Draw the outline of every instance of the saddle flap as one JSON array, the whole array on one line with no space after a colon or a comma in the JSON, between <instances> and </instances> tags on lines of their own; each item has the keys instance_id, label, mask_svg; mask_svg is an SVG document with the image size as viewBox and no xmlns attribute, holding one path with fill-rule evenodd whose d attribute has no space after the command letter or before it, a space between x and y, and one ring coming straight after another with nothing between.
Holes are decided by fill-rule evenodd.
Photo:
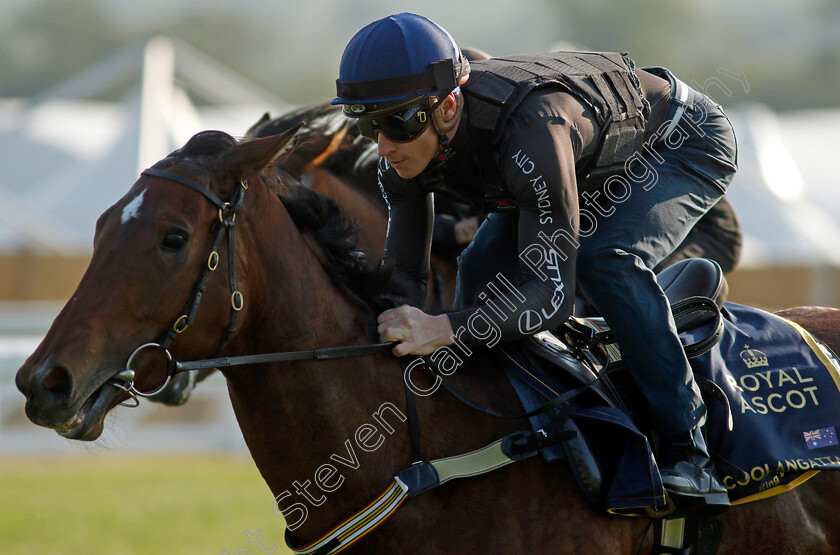
<instances>
[{"instance_id":1,"label":"saddle flap","mask_svg":"<svg viewBox=\"0 0 840 555\"><path fill-rule=\"evenodd\" d=\"M615 402L610 388L600 389L604 382L597 379L581 397L574 412L562 421L556 412L546 412L530 418L532 428L539 434L543 430L556 430L562 426L563 441L539 450L547 462L566 459L588 502L617 514L645 514L647 507L663 505L664 501L661 482L648 441L623 410L605 404ZM543 405L545 401L592 380L597 374L582 362L558 338L542 334L498 349L499 360L524 408L530 411ZM557 368L541 357L548 357L558 363Z\"/></svg>"},{"instance_id":2,"label":"saddle flap","mask_svg":"<svg viewBox=\"0 0 840 555\"><path fill-rule=\"evenodd\" d=\"M566 344L549 331L545 331L536 334L527 340L523 341L524 352L537 371L545 375L542 379L546 381L557 380L568 383L568 378L574 381L574 386L587 384L591 384L590 389L599 399L601 403L612 407L621 406L621 402L607 383L598 376L590 367L574 354Z\"/></svg>"}]
</instances>

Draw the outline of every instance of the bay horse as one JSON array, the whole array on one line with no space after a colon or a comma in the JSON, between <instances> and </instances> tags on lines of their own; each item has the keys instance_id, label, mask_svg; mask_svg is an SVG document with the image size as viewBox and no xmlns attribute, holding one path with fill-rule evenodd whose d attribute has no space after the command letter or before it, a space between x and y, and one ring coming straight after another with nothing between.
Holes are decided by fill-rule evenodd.
<instances>
[{"instance_id":1,"label":"bay horse","mask_svg":"<svg viewBox=\"0 0 840 555\"><path fill-rule=\"evenodd\" d=\"M130 397L126 390L152 391L166 381L168 355L179 361L376 343L377 299L391 287L386 271L359 263L343 211L327 198L305 189L287 198L278 194L284 183L271 167L286 155L294 130L287 133L240 143L222 132L202 132L142 174L125 196L98 219L91 263L71 300L61 311L41 344L18 371L15 383L25 396L28 419L72 439L93 441L102 433L105 414ZM398 360L385 350L360 357L242 365L223 369L236 417L251 455L288 522L292 544L308 544L377 497L399 471L412 465L403 377ZM343 552L360 554L521 553L634 553L652 546L648 519L611 516L586 503L567 467L533 457L484 475L455 481L406 500L387 522ZM840 495L838 473L822 472L790 492L730 509L719 518L726 526L720 553L831 553L840 547L840 521L834 504ZM440 392L416 399L424 458L435 459L474 450L523 427L524 421L491 418ZM484 405L508 413L520 410L517 398L498 366L466 363L452 377L453 384ZM840 310L801 307L784 312L835 349L840 348Z\"/></svg>"}]
</instances>

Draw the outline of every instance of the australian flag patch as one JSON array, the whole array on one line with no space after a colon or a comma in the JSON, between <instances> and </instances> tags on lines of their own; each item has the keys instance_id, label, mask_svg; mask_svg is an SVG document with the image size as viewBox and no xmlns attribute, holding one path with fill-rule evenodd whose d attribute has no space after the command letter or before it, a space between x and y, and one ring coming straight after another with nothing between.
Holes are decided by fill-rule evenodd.
<instances>
[{"instance_id":1,"label":"australian flag patch","mask_svg":"<svg viewBox=\"0 0 840 555\"><path fill-rule=\"evenodd\" d=\"M831 425L831 427L803 432L803 436L808 450L837 445L838 443L835 427Z\"/></svg>"}]
</instances>

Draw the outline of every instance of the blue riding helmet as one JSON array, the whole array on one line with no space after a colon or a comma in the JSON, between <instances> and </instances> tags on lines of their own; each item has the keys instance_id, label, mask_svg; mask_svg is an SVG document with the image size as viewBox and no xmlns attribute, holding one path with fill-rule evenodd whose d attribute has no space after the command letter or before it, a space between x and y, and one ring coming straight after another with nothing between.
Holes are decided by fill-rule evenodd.
<instances>
[{"instance_id":1,"label":"blue riding helmet","mask_svg":"<svg viewBox=\"0 0 840 555\"><path fill-rule=\"evenodd\" d=\"M457 87L460 79L469 73L469 64L448 32L427 18L412 13L399 13L376 21L363 28L351 39L344 52L340 63L337 96L330 104L343 104L346 115L353 117L367 116L391 109L415 98L448 94Z\"/></svg>"}]
</instances>

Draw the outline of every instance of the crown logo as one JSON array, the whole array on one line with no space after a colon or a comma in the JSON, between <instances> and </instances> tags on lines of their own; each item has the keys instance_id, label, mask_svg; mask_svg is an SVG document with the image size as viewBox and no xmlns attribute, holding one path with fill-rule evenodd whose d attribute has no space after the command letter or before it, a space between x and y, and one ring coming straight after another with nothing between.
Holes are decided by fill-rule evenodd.
<instances>
[{"instance_id":1,"label":"crown logo","mask_svg":"<svg viewBox=\"0 0 840 555\"><path fill-rule=\"evenodd\" d=\"M740 356L743 362L746 364L747 368L754 368L769 365L767 355L763 352L757 349L750 349L745 344L746 349L740 352Z\"/></svg>"}]
</instances>

